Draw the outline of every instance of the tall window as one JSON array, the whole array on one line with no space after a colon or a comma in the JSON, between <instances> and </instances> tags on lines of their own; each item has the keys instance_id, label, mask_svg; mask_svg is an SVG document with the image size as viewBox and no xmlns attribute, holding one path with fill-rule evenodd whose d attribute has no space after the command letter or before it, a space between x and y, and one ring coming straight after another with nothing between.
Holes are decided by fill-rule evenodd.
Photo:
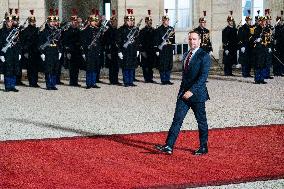
<instances>
[{"instance_id":1,"label":"tall window","mask_svg":"<svg viewBox=\"0 0 284 189\"><path fill-rule=\"evenodd\" d=\"M192 27L192 3L193 5L192 0L164 0L164 8L169 10L168 13L168 14L170 18L170 24L172 27L177 20L178 22L176 26L177 29L186 29Z\"/></svg>"},{"instance_id":2,"label":"tall window","mask_svg":"<svg viewBox=\"0 0 284 189\"><path fill-rule=\"evenodd\" d=\"M253 22L254 24L254 17L258 15L257 11L260 10L260 15L264 15L263 10L263 0L242 0L242 23L245 23L245 17L248 16L248 10L252 11L251 12L250 16L252 17Z\"/></svg>"}]
</instances>

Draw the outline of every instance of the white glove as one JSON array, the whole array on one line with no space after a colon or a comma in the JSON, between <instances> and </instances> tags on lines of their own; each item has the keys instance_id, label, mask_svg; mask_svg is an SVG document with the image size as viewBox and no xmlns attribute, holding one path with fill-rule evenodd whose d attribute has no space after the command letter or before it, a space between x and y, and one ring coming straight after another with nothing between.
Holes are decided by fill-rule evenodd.
<instances>
[{"instance_id":1,"label":"white glove","mask_svg":"<svg viewBox=\"0 0 284 189\"><path fill-rule=\"evenodd\" d=\"M227 50L225 50L225 54L228 55L229 53L229 51Z\"/></svg>"},{"instance_id":2,"label":"white glove","mask_svg":"<svg viewBox=\"0 0 284 189\"><path fill-rule=\"evenodd\" d=\"M5 57L4 56L0 56L1 61L4 62L5 62Z\"/></svg>"},{"instance_id":3,"label":"white glove","mask_svg":"<svg viewBox=\"0 0 284 189\"><path fill-rule=\"evenodd\" d=\"M245 47L242 47L241 50L242 53L246 52L245 51Z\"/></svg>"},{"instance_id":4,"label":"white glove","mask_svg":"<svg viewBox=\"0 0 284 189\"><path fill-rule=\"evenodd\" d=\"M141 55L145 58L147 58L147 53L145 52L141 52Z\"/></svg>"},{"instance_id":5,"label":"white glove","mask_svg":"<svg viewBox=\"0 0 284 189\"><path fill-rule=\"evenodd\" d=\"M261 41L261 38L258 38L254 41L259 42Z\"/></svg>"},{"instance_id":6,"label":"white glove","mask_svg":"<svg viewBox=\"0 0 284 189\"><path fill-rule=\"evenodd\" d=\"M138 50L137 53L137 57L138 57L140 52Z\"/></svg>"},{"instance_id":7,"label":"white glove","mask_svg":"<svg viewBox=\"0 0 284 189\"><path fill-rule=\"evenodd\" d=\"M24 56L27 60L29 57L29 53L25 53Z\"/></svg>"},{"instance_id":8,"label":"white glove","mask_svg":"<svg viewBox=\"0 0 284 189\"><path fill-rule=\"evenodd\" d=\"M59 53L58 59L60 60L60 59L62 55L62 53Z\"/></svg>"},{"instance_id":9,"label":"white glove","mask_svg":"<svg viewBox=\"0 0 284 189\"><path fill-rule=\"evenodd\" d=\"M118 55L120 59L123 59L123 55L120 51L118 54Z\"/></svg>"},{"instance_id":10,"label":"white glove","mask_svg":"<svg viewBox=\"0 0 284 189\"><path fill-rule=\"evenodd\" d=\"M268 48L268 52L271 53L272 52L271 48Z\"/></svg>"},{"instance_id":11,"label":"white glove","mask_svg":"<svg viewBox=\"0 0 284 189\"><path fill-rule=\"evenodd\" d=\"M43 54L39 55L41 56L42 61L45 61L45 55Z\"/></svg>"},{"instance_id":12,"label":"white glove","mask_svg":"<svg viewBox=\"0 0 284 189\"><path fill-rule=\"evenodd\" d=\"M68 52L66 56L69 61L71 58L71 54L69 53Z\"/></svg>"},{"instance_id":13,"label":"white glove","mask_svg":"<svg viewBox=\"0 0 284 189\"><path fill-rule=\"evenodd\" d=\"M212 56L213 54L212 50L211 52L210 50L209 55Z\"/></svg>"},{"instance_id":14,"label":"white glove","mask_svg":"<svg viewBox=\"0 0 284 189\"><path fill-rule=\"evenodd\" d=\"M83 59L86 61L86 57L85 54L82 54Z\"/></svg>"},{"instance_id":15,"label":"white glove","mask_svg":"<svg viewBox=\"0 0 284 189\"><path fill-rule=\"evenodd\" d=\"M156 55L159 56L159 52L156 52Z\"/></svg>"},{"instance_id":16,"label":"white glove","mask_svg":"<svg viewBox=\"0 0 284 189\"><path fill-rule=\"evenodd\" d=\"M110 59L111 59L111 54L107 54L107 58Z\"/></svg>"},{"instance_id":17,"label":"white glove","mask_svg":"<svg viewBox=\"0 0 284 189\"><path fill-rule=\"evenodd\" d=\"M21 60L21 55L19 55L19 60Z\"/></svg>"}]
</instances>

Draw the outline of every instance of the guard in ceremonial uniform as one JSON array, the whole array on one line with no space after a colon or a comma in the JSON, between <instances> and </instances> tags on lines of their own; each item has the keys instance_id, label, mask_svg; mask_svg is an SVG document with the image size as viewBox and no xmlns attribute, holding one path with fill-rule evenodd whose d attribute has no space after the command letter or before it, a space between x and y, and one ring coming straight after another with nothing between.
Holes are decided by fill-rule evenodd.
<instances>
[{"instance_id":1,"label":"guard in ceremonial uniform","mask_svg":"<svg viewBox=\"0 0 284 189\"><path fill-rule=\"evenodd\" d=\"M254 31L255 27L251 25L251 20L252 20L250 16L250 10L248 10L248 14L245 19L246 23L241 27L240 27L238 32L239 56L239 62L242 66L242 76L245 77L252 77L250 73L251 72L252 60L252 45L251 38L254 33Z\"/></svg>"},{"instance_id":2,"label":"guard in ceremonial uniform","mask_svg":"<svg viewBox=\"0 0 284 189\"><path fill-rule=\"evenodd\" d=\"M252 38L254 44L252 53L253 53L255 76L255 84L265 84L268 83L264 81L265 77L264 72L265 72L266 62L266 45L267 45L265 29L266 25L266 18L263 16L262 15L259 19L260 21L259 25L255 28Z\"/></svg>"},{"instance_id":3,"label":"guard in ceremonial uniform","mask_svg":"<svg viewBox=\"0 0 284 189\"><path fill-rule=\"evenodd\" d=\"M77 19L78 18L76 9L72 9L71 24L71 25L67 30L63 32L62 43L64 51L65 57L64 55L65 60L63 60L67 62L67 67L69 70L69 79L70 77L69 85L72 86L79 87L78 80L79 71L80 67L80 64L82 64L82 57L81 48L80 32L79 25Z\"/></svg>"},{"instance_id":4,"label":"guard in ceremonial uniform","mask_svg":"<svg viewBox=\"0 0 284 189\"><path fill-rule=\"evenodd\" d=\"M39 48L41 55L40 55L44 65L45 76L46 86L47 90L57 90L56 85L57 84L56 77L59 69L59 65L60 65L59 61L62 55L58 38L51 37L53 36L53 34L57 33L56 23L57 21L56 16L53 15L54 10L52 8L50 11L50 16L48 16L47 21L47 25L41 33L40 31L39 38Z\"/></svg>"},{"instance_id":5,"label":"guard in ceremonial uniform","mask_svg":"<svg viewBox=\"0 0 284 189\"><path fill-rule=\"evenodd\" d=\"M23 54L22 60L26 62L27 68L27 75L30 87L39 87L38 82L39 63L40 59L39 52L37 47L39 30L36 26L36 19L34 15L34 10L30 10L31 15L28 18L28 23L29 23L28 27L23 30L20 37L22 42L22 56Z\"/></svg>"},{"instance_id":6,"label":"guard in ceremonial uniform","mask_svg":"<svg viewBox=\"0 0 284 189\"><path fill-rule=\"evenodd\" d=\"M284 60L284 47L283 49L284 43L284 35L283 16L283 11L281 11L281 16L277 16L275 30L273 38L274 40L274 52L273 52L276 57L273 57L273 72L274 76L284 76L284 65L281 64L281 61L283 64Z\"/></svg>"},{"instance_id":7,"label":"guard in ceremonial uniform","mask_svg":"<svg viewBox=\"0 0 284 189\"><path fill-rule=\"evenodd\" d=\"M237 34L237 30L234 24L234 18L232 17L233 11L230 11L230 16L227 17L228 26L224 29L222 30L222 34L223 50L224 50L223 54L224 74L226 76L233 76L232 71L232 66L237 64L237 55L238 45Z\"/></svg>"},{"instance_id":8,"label":"guard in ceremonial uniform","mask_svg":"<svg viewBox=\"0 0 284 189\"><path fill-rule=\"evenodd\" d=\"M118 54L121 64L123 76L123 82L125 87L133 86L137 86L133 83L134 81L134 74L138 64L137 59L139 52L137 48L137 40L139 28L140 27L134 26L135 18L133 15L133 10L131 9L127 9L128 13L129 14L125 17L126 21L126 26L121 26L118 30L118 36L117 40L119 51L118 49Z\"/></svg>"},{"instance_id":9,"label":"guard in ceremonial uniform","mask_svg":"<svg viewBox=\"0 0 284 189\"><path fill-rule=\"evenodd\" d=\"M115 85L121 85L118 80L119 69L118 58L118 46L116 40L118 35L117 22L117 17L115 11L116 10L112 10L112 15L110 19L110 22L109 29L105 32L104 36L105 48L105 53L106 67L110 68L109 69L109 80L110 84Z\"/></svg>"},{"instance_id":10,"label":"guard in ceremonial uniform","mask_svg":"<svg viewBox=\"0 0 284 189\"><path fill-rule=\"evenodd\" d=\"M206 11L203 11L203 13L204 17L199 18L199 27L195 28L194 31L197 31L201 36L201 41L200 48L201 48L208 53L212 54L213 50L212 45L210 39L210 33L208 29L206 27L205 29L206 23Z\"/></svg>"},{"instance_id":11,"label":"guard in ceremonial uniform","mask_svg":"<svg viewBox=\"0 0 284 189\"><path fill-rule=\"evenodd\" d=\"M20 66L19 61L21 57L20 53L20 49L19 38L17 37L12 41L11 39L15 36L19 35L18 30L17 32L15 28L13 28L13 23L14 21L10 10L10 15L8 15L5 19L6 23L5 27L1 29L0 48L1 49L0 54L0 58L2 62L3 66L4 79L5 91L7 92L11 91L16 92L19 90L15 88L16 84L16 76L18 76L20 71ZM8 45L7 40L13 44Z\"/></svg>"},{"instance_id":12,"label":"guard in ceremonial uniform","mask_svg":"<svg viewBox=\"0 0 284 189\"><path fill-rule=\"evenodd\" d=\"M59 65L57 69L56 78L56 84L61 85L65 83L61 82L61 77L62 67L64 60L64 56L61 56L59 61ZM59 10L57 9L55 9L55 27L56 29L60 29L61 26L62 28L61 23L59 17ZM62 38L63 37L59 37L58 40L58 42L57 42L60 47L62 46L62 43L61 45L62 41L61 42Z\"/></svg>"},{"instance_id":13,"label":"guard in ceremonial uniform","mask_svg":"<svg viewBox=\"0 0 284 189\"><path fill-rule=\"evenodd\" d=\"M155 40L156 54L158 58L158 68L160 73L160 77L162 85L170 85L174 84L170 81L171 77L171 73L173 66L173 52L174 48L173 44L175 44L175 34L174 27L169 26L169 21L170 19L168 15L167 16L168 9L165 10L166 14L162 17L162 25L157 28L155 34Z\"/></svg>"},{"instance_id":14,"label":"guard in ceremonial uniform","mask_svg":"<svg viewBox=\"0 0 284 189\"><path fill-rule=\"evenodd\" d=\"M96 36L100 30L99 26L100 22L100 18L99 11L93 9L92 12L93 13L89 18L90 25L85 29L82 32L81 39L82 37L83 56L86 61L86 89L96 88L100 88L100 87L96 85L96 80L98 72L100 68L102 59L101 60L102 44L102 37L101 35L98 39Z\"/></svg>"},{"instance_id":15,"label":"guard in ceremonial uniform","mask_svg":"<svg viewBox=\"0 0 284 189\"><path fill-rule=\"evenodd\" d=\"M20 65L19 63L20 67L18 73L17 71L16 81L16 85L20 86L19 85L25 86L23 85L25 84L21 81L22 79L22 70L24 67L25 66L21 64L22 62L21 63L21 59L20 57ZM20 23L19 22L19 9L15 9L15 14L11 17L13 17L13 28L17 28L18 27ZM21 40L20 38L19 40ZM21 55L19 56L21 57ZM20 33L21 35L21 32Z\"/></svg>"},{"instance_id":16,"label":"guard in ceremonial uniform","mask_svg":"<svg viewBox=\"0 0 284 189\"><path fill-rule=\"evenodd\" d=\"M141 55L141 64L143 72L144 79L146 83L155 83L153 80L153 67L154 69L156 59L155 50L154 45L155 47L154 39L155 41L155 30L152 26L151 10L148 10L148 15L145 19L145 27L140 31L139 36L139 44Z\"/></svg>"},{"instance_id":17,"label":"guard in ceremonial uniform","mask_svg":"<svg viewBox=\"0 0 284 189\"><path fill-rule=\"evenodd\" d=\"M266 25L263 32L265 36L265 40L266 56L266 65L264 69L264 78L267 79L272 79L274 78L270 75L270 71L272 64L272 55L273 57L272 50L272 37L273 25L272 27L271 22L270 9L266 9L265 12Z\"/></svg>"}]
</instances>

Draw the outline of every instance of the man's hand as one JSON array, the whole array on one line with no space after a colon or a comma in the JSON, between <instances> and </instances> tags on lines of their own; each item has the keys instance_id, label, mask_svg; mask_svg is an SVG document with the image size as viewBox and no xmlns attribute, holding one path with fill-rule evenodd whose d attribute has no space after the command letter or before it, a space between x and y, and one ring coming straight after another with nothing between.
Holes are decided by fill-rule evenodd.
<instances>
[{"instance_id":1,"label":"man's hand","mask_svg":"<svg viewBox=\"0 0 284 189\"><path fill-rule=\"evenodd\" d=\"M71 53L67 53L66 56L69 61L71 58Z\"/></svg>"},{"instance_id":2,"label":"man's hand","mask_svg":"<svg viewBox=\"0 0 284 189\"><path fill-rule=\"evenodd\" d=\"M159 52L156 52L156 56L159 56Z\"/></svg>"},{"instance_id":3,"label":"man's hand","mask_svg":"<svg viewBox=\"0 0 284 189\"><path fill-rule=\"evenodd\" d=\"M60 59L62 55L62 53L59 53L58 59L60 60Z\"/></svg>"},{"instance_id":4,"label":"man's hand","mask_svg":"<svg viewBox=\"0 0 284 189\"><path fill-rule=\"evenodd\" d=\"M85 54L82 54L83 59L86 61L86 57Z\"/></svg>"},{"instance_id":5,"label":"man's hand","mask_svg":"<svg viewBox=\"0 0 284 189\"><path fill-rule=\"evenodd\" d=\"M43 54L39 55L41 56L42 61L45 61L45 55Z\"/></svg>"},{"instance_id":6,"label":"man's hand","mask_svg":"<svg viewBox=\"0 0 284 189\"><path fill-rule=\"evenodd\" d=\"M19 59L20 61L22 56L20 55L19 55Z\"/></svg>"},{"instance_id":7,"label":"man's hand","mask_svg":"<svg viewBox=\"0 0 284 189\"><path fill-rule=\"evenodd\" d=\"M120 52L119 51L118 56L121 60L123 59L123 55L122 52Z\"/></svg>"},{"instance_id":8,"label":"man's hand","mask_svg":"<svg viewBox=\"0 0 284 189\"><path fill-rule=\"evenodd\" d=\"M1 61L4 62L5 62L5 57L4 56L0 56Z\"/></svg>"},{"instance_id":9,"label":"man's hand","mask_svg":"<svg viewBox=\"0 0 284 189\"><path fill-rule=\"evenodd\" d=\"M245 47L242 47L241 50L242 53L246 52L245 51Z\"/></svg>"},{"instance_id":10,"label":"man's hand","mask_svg":"<svg viewBox=\"0 0 284 189\"><path fill-rule=\"evenodd\" d=\"M24 56L27 60L29 57L29 53L24 53Z\"/></svg>"},{"instance_id":11,"label":"man's hand","mask_svg":"<svg viewBox=\"0 0 284 189\"><path fill-rule=\"evenodd\" d=\"M228 55L229 53L229 51L227 50L225 50L225 54Z\"/></svg>"},{"instance_id":12,"label":"man's hand","mask_svg":"<svg viewBox=\"0 0 284 189\"><path fill-rule=\"evenodd\" d=\"M193 97L193 93L190 91L186 91L183 96L182 98L186 100L188 100L192 95Z\"/></svg>"}]
</instances>

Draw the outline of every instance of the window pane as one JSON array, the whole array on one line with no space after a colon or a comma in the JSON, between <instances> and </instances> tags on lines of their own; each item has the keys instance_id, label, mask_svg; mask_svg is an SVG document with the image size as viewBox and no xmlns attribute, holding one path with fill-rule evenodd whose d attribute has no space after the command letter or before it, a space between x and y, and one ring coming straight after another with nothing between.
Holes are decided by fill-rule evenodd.
<instances>
[{"instance_id":1,"label":"window pane","mask_svg":"<svg viewBox=\"0 0 284 189\"><path fill-rule=\"evenodd\" d=\"M176 8L175 4L175 0L164 0L164 8L167 9L175 9Z\"/></svg>"},{"instance_id":2,"label":"window pane","mask_svg":"<svg viewBox=\"0 0 284 189\"><path fill-rule=\"evenodd\" d=\"M168 15L170 19L170 25L173 26L173 25L176 20L175 10L172 9L168 11Z\"/></svg>"},{"instance_id":3,"label":"window pane","mask_svg":"<svg viewBox=\"0 0 284 189\"><path fill-rule=\"evenodd\" d=\"M182 9L189 8L190 8L191 0L177 0L178 2L178 9L184 8Z\"/></svg>"},{"instance_id":4,"label":"window pane","mask_svg":"<svg viewBox=\"0 0 284 189\"><path fill-rule=\"evenodd\" d=\"M190 27L190 20L192 20L189 10L190 9L179 9L178 12L178 19L177 28L186 28Z\"/></svg>"},{"instance_id":5,"label":"window pane","mask_svg":"<svg viewBox=\"0 0 284 189\"><path fill-rule=\"evenodd\" d=\"M254 7L263 7L263 0L254 0Z\"/></svg>"}]
</instances>

